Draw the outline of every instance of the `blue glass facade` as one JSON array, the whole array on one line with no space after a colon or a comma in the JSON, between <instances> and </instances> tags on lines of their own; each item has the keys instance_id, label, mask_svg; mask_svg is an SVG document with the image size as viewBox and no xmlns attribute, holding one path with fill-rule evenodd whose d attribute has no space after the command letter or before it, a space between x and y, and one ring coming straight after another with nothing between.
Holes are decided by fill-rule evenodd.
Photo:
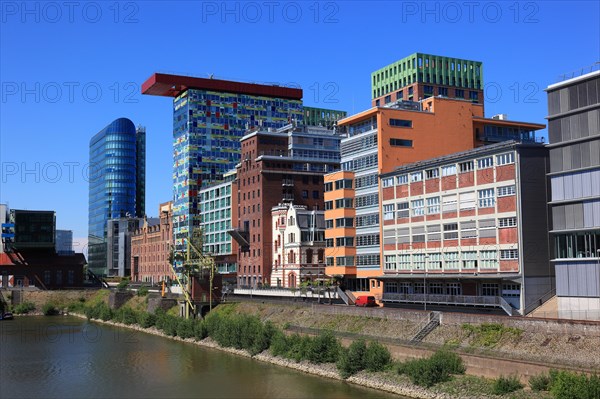
<instances>
[{"instance_id":1,"label":"blue glass facade","mask_svg":"<svg viewBox=\"0 0 600 399\"><path fill-rule=\"evenodd\" d=\"M173 212L174 240L176 249L183 249L183 239L190 234L194 226L200 226L199 211L199 189L223 181L223 174L234 168L240 158L240 139L249 128L261 125L265 128L280 128L294 119L301 123L303 116L302 100L296 100L194 89L188 89L174 99L173 130L174 139L173 194L174 201Z\"/></svg>"},{"instance_id":2,"label":"blue glass facade","mask_svg":"<svg viewBox=\"0 0 600 399\"><path fill-rule=\"evenodd\" d=\"M88 226L89 230L88 241L88 267L93 273L103 276L107 276L107 220L127 216L144 217L145 161L145 129L140 128L136 131L135 126L131 120L124 118L119 118L107 126L90 140L89 203Z\"/></svg>"}]
</instances>

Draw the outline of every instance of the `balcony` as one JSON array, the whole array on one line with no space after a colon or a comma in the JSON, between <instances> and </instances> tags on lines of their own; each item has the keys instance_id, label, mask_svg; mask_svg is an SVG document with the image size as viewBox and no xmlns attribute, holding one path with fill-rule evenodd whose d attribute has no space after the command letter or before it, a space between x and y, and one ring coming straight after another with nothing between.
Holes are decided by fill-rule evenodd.
<instances>
[{"instance_id":1,"label":"balcony","mask_svg":"<svg viewBox=\"0 0 600 399\"><path fill-rule=\"evenodd\" d=\"M487 307L502 308L509 316L515 314L515 310L501 297L497 296L473 296L459 295L413 294L391 293L384 293L381 301L389 303L406 303L434 305L453 306Z\"/></svg>"}]
</instances>

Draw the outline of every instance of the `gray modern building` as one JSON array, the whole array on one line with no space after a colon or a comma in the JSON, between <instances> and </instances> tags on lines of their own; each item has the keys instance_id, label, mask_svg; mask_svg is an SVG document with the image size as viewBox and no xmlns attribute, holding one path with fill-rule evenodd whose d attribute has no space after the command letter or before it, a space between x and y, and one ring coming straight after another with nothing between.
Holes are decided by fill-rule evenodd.
<instances>
[{"instance_id":1,"label":"gray modern building","mask_svg":"<svg viewBox=\"0 0 600 399\"><path fill-rule=\"evenodd\" d=\"M551 198L549 203L552 216L551 241L554 247L552 257L556 272L556 288L559 317L573 318L600 319L600 70L551 85L546 89L548 96L550 167Z\"/></svg>"},{"instance_id":2,"label":"gray modern building","mask_svg":"<svg viewBox=\"0 0 600 399\"><path fill-rule=\"evenodd\" d=\"M132 121L126 118L119 118L112 122L93 137L90 141L89 206L88 223L88 269L97 275L106 276L113 266L107 258L108 246L108 234L107 223L109 219L132 217L143 217L145 212L144 204L145 180L145 141L146 133L145 128L141 127L136 128Z\"/></svg>"},{"instance_id":3,"label":"gray modern building","mask_svg":"<svg viewBox=\"0 0 600 399\"><path fill-rule=\"evenodd\" d=\"M107 220L107 266L108 264L107 276L113 276L125 277L131 275L131 237L133 233L144 225L145 218L127 217L121 217ZM159 218L147 218L148 226L159 225Z\"/></svg>"},{"instance_id":4,"label":"gray modern building","mask_svg":"<svg viewBox=\"0 0 600 399\"><path fill-rule=\"evenodd\" d=\"M8 223L9 218L8 213L8 208L6 204L0 204L0 226L1 230L0 232L2 235L2 242L0 242L0 253L4 253L4 240L5 236L3 235L8 234L8 226L4 226ZM7 230L5 234L5 230L5 229Z\"/></svg>"},{"instance_id":5,"label":"gray modern building","mask_svg":"<svg viewBox=\"0 0 600 399\"><path fill-rule=\"evenodd\" d=\"M55 243L56 241L56 250L57 254L62 255L74 255L73 244L73 234L72 230L61 230L57 229L55 235L56 233Z\"/></svg>"}]
</instances>

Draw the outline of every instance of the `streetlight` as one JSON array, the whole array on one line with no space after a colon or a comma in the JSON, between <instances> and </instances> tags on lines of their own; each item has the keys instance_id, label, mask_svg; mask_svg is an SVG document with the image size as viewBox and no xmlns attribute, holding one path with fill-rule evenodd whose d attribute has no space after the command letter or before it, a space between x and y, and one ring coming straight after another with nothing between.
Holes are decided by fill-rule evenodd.
<instances>
[{"instance_id":1,"label":"streetlight","mask_svg":"<svg viewBox=\"0 0 600 399\"><path fill-rule=\"evenodd\" d=\"M426 284L427 270L429 255L430 254L426 254L425 257L425 261L424 280L424 309L426 312L427 308L427 288Z\"/></svg>"}]
</instances>

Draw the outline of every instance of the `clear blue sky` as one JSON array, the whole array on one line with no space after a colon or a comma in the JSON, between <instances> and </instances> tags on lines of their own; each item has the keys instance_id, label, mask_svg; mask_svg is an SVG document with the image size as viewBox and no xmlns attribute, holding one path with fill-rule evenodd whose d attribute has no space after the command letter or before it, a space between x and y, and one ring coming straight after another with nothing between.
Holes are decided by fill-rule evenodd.
<instances>
[{"instance_id":1,"label":"clear blue sky","mask_svg":"<svg viewBox=\"0 0 600 399\"><path fill-rule=\"evenodd\" d=\"M18 209L55 209L58 228L73 229L75 240L83 242L87 234L88 184L86 178L89 139L114 119L122 116L147 127L147 214L156 216L158 204L171 199L172 131L171 99L140 95L141 83L154 72L161 71L229 79L302 85L305 104L357 112L370 107L370 73L415 51L483 61L487 116L507 112L509 119L545 123L546 97L543 89L563 75L600 61L600 10L598 2L531 1L527 2L438 2L406 1L384 2L298 2L285 0L276 2L204 2L74 2L1 2L0 41L0 159L1 163L0 202Z\"/></svg>"}]
</instances>

